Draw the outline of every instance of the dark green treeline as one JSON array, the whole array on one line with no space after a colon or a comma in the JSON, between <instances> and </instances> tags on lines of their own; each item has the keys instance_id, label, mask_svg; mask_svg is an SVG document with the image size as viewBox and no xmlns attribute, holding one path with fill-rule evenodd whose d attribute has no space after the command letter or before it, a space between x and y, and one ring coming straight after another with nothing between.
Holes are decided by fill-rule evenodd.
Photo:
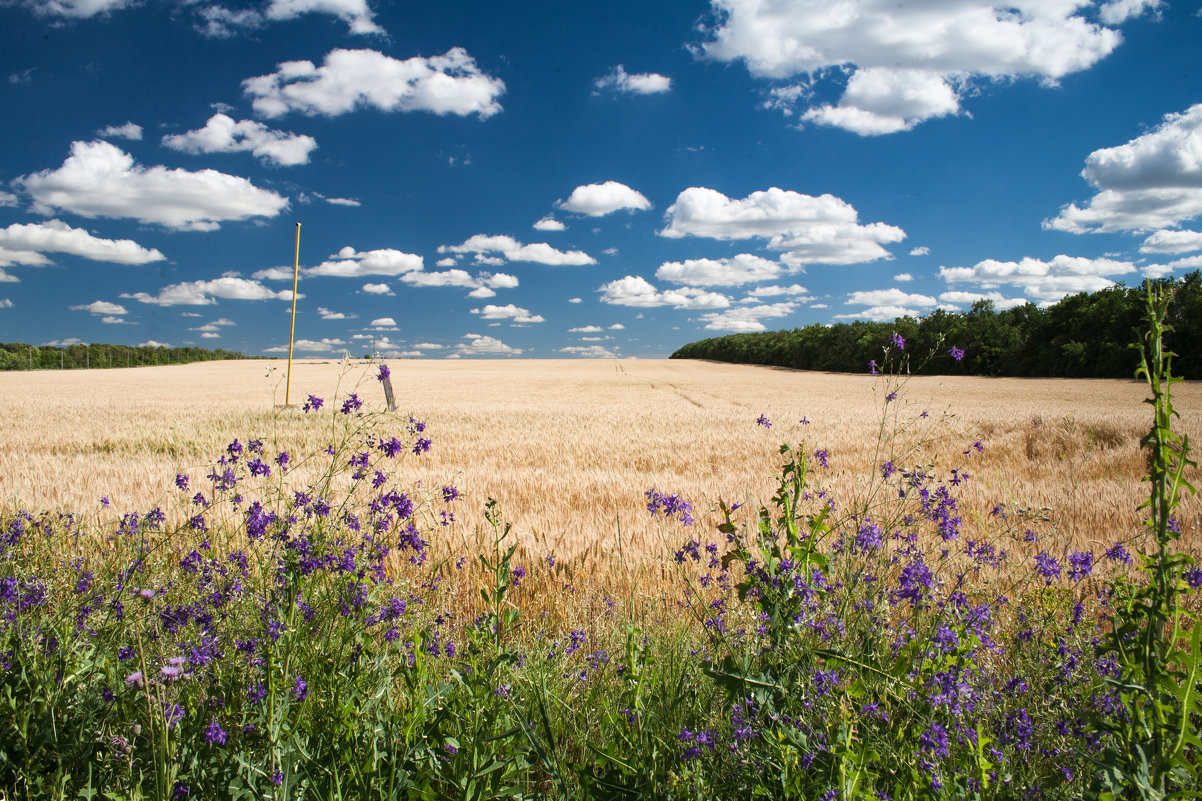
<instances>
[{"instance_id":1,"label":"dark green treeline","mask_svg":"<svg viewBox=\"0 0 1202 801\"><path fill-rule=\"evenodd\" d=\"M697 341L679 348L670 358L690 358L825 371L864 372L870 360L881 361L882 347L894 332L904 337L914 373L1030 377L1133 377L1140 357L1128 344L1138 341L1144 326L1145 288L1117 285L1098 292L1074 294L1043 310L1033 304L996 312L991 301L978 301L967 314L937 310L919 319L903 317L887 323L857 322L828 326L817 323L800 329L731 335ZM1156 282L1175 289L1167 320L1174 330L1165 337L1166 343L1180 358L1173 360L1175 373L1187 378L1202 379L1202 271L1193 271L1180 280L1162 279ZM966 356L957 363L946 354L951 345L964 349ZM919 370L919 365L938 344L939 351Z\"/></svg>"},{"instance_id":2,"label":"dark green treeline","mask_svg":"<svg viewBox=\"0 0 1202 801\"><path fill-rule=\"evenodd\" d=\"M0 370L114 368L160 365L216 360L253 358L238 352L191 347L174 348L107 344L79 344L62 347L32 345L21 343L0 343Z\"/></svg>"}]
</instances>

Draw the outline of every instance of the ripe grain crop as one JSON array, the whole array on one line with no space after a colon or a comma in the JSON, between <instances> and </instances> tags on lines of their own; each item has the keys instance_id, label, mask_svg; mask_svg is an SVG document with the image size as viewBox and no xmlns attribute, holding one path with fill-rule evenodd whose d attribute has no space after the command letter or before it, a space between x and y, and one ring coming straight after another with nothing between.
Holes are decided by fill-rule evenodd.
<instances>
[{"instance_id":1,"label":"ripe grain crop","mask_svg":"<svg viewBox=\"0 0 1202 801\"><path fill-rule=\"evenodd\" d=\"M772 494L782 441L828 451L828 467L816 477L840 499L866 492L879 462L933 463L945 473L957 467L971 476L962 489L963 508L988 509L994 506L1048 508L1047 529L1063 547L1104 547L1139 530L1136 507L1146 496L1139 442L1150 421L1145 386L1135 381L912 377L892 403L885 404L883 377L809 372L689 361L624 359L599 361L392 361L399 429L411 413L427 422L434 447L420 458L407 460L398 477L431 485L454 484L466 497L442 547L449 553L474 551L487 498L494 497L519 536L518 561L557 560L564 584L601 584L618 593L671 569L668 556L679 546L680 530L656 525L646 514L644 492L651 487L689 499L701 525L710 526L718 501L766 503ZM235 437L270 437L299 453L323 448L329 427L285 408L283 362L242 361L121 370L10 373L0 376L0 501L13 508L87 512L107 497L115 511L150 509L168 494L175 472L196 469ZM383 408L383 393L367 366L310 360L294 364L290 394L296 406L311 392L333 403L357 387L369 410ZM1202 385L1190 382L1174 392L1181 431L1202 442ZM935 439L921 454L876 453L879 430L895 421L911 428L893 447L928 436ZM1195 496L1181 509L1187 550L1198 550L1202 499Z\"/></svg>"}]
</instances>

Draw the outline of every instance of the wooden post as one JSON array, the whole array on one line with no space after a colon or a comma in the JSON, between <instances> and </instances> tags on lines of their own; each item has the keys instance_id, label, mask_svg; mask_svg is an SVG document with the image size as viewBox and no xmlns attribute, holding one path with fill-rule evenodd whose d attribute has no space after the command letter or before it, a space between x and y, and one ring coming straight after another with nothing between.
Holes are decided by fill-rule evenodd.
<instances>
[{"instance_id":1,"label":"wooden post","mask_svg":"<svg viewBox=\"0 0 1202 801\"><path fill-rule=\"evenodd\" d=\"M294 267L294 280L292 294L292 306L289 351L286 384L286 390L285 407L289 406L290 392L290 382L293 354L293 349L295 329L295 319L299 265L299 249L301 222L296 222L296 241Z\"/></svg>"},{"instance_id":2,"label":"wooden post","mask_svg":"<svg viewBox=\"0 0 1202 801\"><path fill-rule=\"evenodd\" d=\"M394 412L396 408L395 400L390 378L390 375L383 377L382 382L383 386L387 408L388 412Z\"/></svg>"}]
</instances>

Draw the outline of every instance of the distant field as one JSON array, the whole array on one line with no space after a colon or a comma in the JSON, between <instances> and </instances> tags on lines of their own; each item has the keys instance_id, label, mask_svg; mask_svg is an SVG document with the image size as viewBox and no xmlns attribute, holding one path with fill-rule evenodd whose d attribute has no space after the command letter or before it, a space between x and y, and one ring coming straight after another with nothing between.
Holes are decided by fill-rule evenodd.
<instances>
[{"instance_id":1,"label":"distant field","mask_svg":"<svg viewBox=\"0 0 1202 801\"><path fill-rule=\"evenodd\" d=\"M884 378L672 360L598 361L391 361L401 424L410 412L428 424L434 448L425 456L408 458L402 474L430 485L456 484L468 498L449 537L469 538L480 525L485 498L495 497L521 537L524 559L554 554L583 573L614 570L619 560L653 564L678 547L682 532L649 521L642 492L651 487L688 498L700 514L726 501L768 501L781 442L805 440L808 453L823 447L831 456L820 477L840 501L867 490L874 467L891 456L874 453L882 419ZM102 495L110 497L115 511L148 510L168 494L174 475L216 458L232 438L275 437L288 449L321 449L329 432L329 418L274 409L284 401L283 362L238 361L133 369L0 374L0 503L38 510L96 512ZM916 456L895 459L899 466L920 460L968 470L961 508L988 511L997 503L1052 508L1051 530L1066 543L1106 547L1137 530L1135 506L1146 496L1138 442L1151 420L1144 386L1133 381L948 378L911 378L887 411L916 426L898 444L933 436L937 443ZM308 361L295 364L290 392L294 405L314 393L332 404L341 378L341 397L358 385L367 409L383 407L383 392L367 366ZM1181 430L1202 443L1202 384L1176 387ZM1181 514L1190 548L1197 549L1201 502L1195 497ZM774 423L771 429L755 424L761 413Z\"/></svg>"}]
</instances>

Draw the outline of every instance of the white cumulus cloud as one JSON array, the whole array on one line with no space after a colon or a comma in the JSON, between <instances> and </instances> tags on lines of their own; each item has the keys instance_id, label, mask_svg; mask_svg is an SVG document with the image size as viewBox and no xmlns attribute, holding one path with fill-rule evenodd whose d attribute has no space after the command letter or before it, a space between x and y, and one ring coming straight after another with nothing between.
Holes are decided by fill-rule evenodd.
<instances>
[{"instance_id":1,"label":"white cumulus cloud","mask_svg":"<svg viewBox=\"0 0 1202 801\"><path fill-rule=\"evenodd\" d=\"M518 324L540 323L546 320L540 315L533 315L526 309L510 304L503 306L489 304L481 308L474 308L469 311L474 314L478 314L482 319L493 320L501 320L508 319Z\"/></svg>"},{"instance_id":2,"label":"white cumulus cloud","mask_svg":"<svg viewBox=\"0 0 1202 801\"><path fill-rule=\"evenodd\" d=\"M617 358L618 354L600 345L591 345L589 346L568 346L560 348L560 352L568 353L585 358Z\"/></svg>"},{"instance_id":3,"label":"white cumulus cloud","mask_svg":"<svg viewBox=\"0 0 1202 801\"><path fill-rule=\"evenodd\" d=\"M310 115L337 116L367 106L384 112L425 110L437 114L478 115L482 120L502 111L497 99L505 90L504 82L482 73L466 50L456 47L441 55L427 58L417 56L401 61L371 49L356 50L336 49L329 52L320 68L308 60L278 63L276 72L244 80L243 87L258 114L271 118L294 111Z\"/></svg>"},{"instance_id":4,"label":"white cumulus cloud","mask_svg":"<svg viewBox=\"0 0 1202 801\"><path fill-rule=\"evenodd\" d=\"M962 98L974 90L973 83L1033 78L1048 86L1062 77L1091 67L1119 46L1123 36L1111 26L1157 6L1159 0L1116 0L1102 7L1100 24L1087 16L1093 4L1084 0L1023 0L1002 4L989 0L947 0L899 3L892 0L775 0L711 0L718 21L699 48L706 56L725 61L742 61L754 76L780 81L799 78L800 82L777 87L770 105L787 107L811 100L810 84L817 78L847 73L847 86L837 103L813 106L803 116L814 122L841 127L865 135L907 130L924 120L957 112Z\"/></svg>"},{"instance_id":5,"label":"white cumulus cloud","mask_svg":"<svg viewBox=\"0 0 1202 801\"><path fill-rule=\"evenodd\" d=\"M97 315L124 315L128 313L125 307L118 304L105 301L98 300L88 304L71 306L70 309L75 310L87 311L92 314Z\"/></svg>"},{"instance_id":6,"label":"white cumulus cloud","mask_svg":"<svg viewBox=\"0 0 1202 801\"><path fill-rule=\"evenodd\" d=\"M87 18L106 13L133 5L137 0L28 0L27 5L37 13L41 14L75 18Z\"/></svg>"},{"instance_id":7,"label":"white cumulus cloud","mask_svg":"<svg viewBox=\"0 0 1202 801\"><path fill-rule=\"evenodd\" d=\"M262 123L251 120L236 121L224 113L217 113L210 118L204 127L181 134L165 136L162 141L163 146L180 151L194 154L224 152L250 152L258 158L282 166L295 166L309 163L311 151L318 147L316 140L309 136L288 133L270 129Z\"/></svg>"},{"instance_id":8,"label":"white cumulus cloud","mask_svg":"<svg viewBox=\"0 0 1202 801\"><path fill-rule=\"evenodd\" d=\"M380 34L385 32L373 20L373 13L365 0L271 0L265 11L266 18L272 20L288 20L307 13L324 13L338 17L348 25L351 33L358 34Z\"/></svg>"},{"instance_id":9,"label":"white cumulus cloud","mask_svg":"<svg viewBox=\"0 0 1202 801\"><path fill-rule=\"evenodd\" d=\"M497 338L470 333L463 336L467 341L456 345L454 356L462 357L491 356L498 355L517 355L522 353L522 349L510 347Z\"/></svg>"},{"instance_id":10,"label":"white cumulus cloud","mask_svg":"<svg viewBox=\"0 0 1202 801\"><path fill-rule=\"evenodd\" d=\"M1202 232L1187 230L1161 230L1155 232L1147 237L1140 247L1140 251L1146 253L1178 253L1202 250Z\"/></svg>"},{"instance_id":11,"label":"white cumulus cloud","mask_svg":"<svg viewBox=\"0 0 1202 801\"><path fill-rule=\"evenodd\" d=\"M609 90L622 93L637 94L656 94L671 91L671 78L657 73L627 73L622 64L617 64L610 72L594 81L594 86L598 91Z\"/></svg>"},{"instance_id":12,"label":"white cumulus cloud","mask_svg":"<svg viewBox=\"0 0 1202 801\"><path fill-rule=\"evenodd\" d=\"M858 212L847 202L828 193L816 197L774 187L752 193L744 199L732 199L715 190L702 187L689 187L681 192L665 213L666 225L659 234L671 238L695 236L726 240L766 238L771 249L784 251L780 261L795 270L809 263L852 264L892 258L882 244L901 241L906 236L902 229L882 223L858 224Z\"/></svg>"},{"instance_id":13,"label":"white cumulus cloud","mask_svg":"<svg viewBox=\"0 0 1202 801\"><path fill-rule=\"evenodd\" d=\"M643 277L627 275L623 278L605 284L597 290L602 293L601 301L609 304L643 308L669 306L678 309L706 310L726 308L730 306L730 300L726 296L696 288L684 287L659 291Z\"/></svg>"},{"instance_id":14,"label":"white cumulus cloud","mask_svg":"<svg viewBox=\"0 0 1202 801\"><path fill-rule=\"evenodd\" d=\"M477 262L487 264L495 263L489 259L501 258L501 262L532 262L555 266L575 266L596 264L595 259L580 250L560 251L546 243L524 244L509 236L476 234L461 244L452 246L443 245L438 248L438 253L474 254Z\"/></svg>"},{"instance_id":15,"label":"white cumulus cloud","mask_svg":"<svg viewBox=\"0 0 1202 801\"><path fill-rule=\"evenodd\" d=\"M169 285L161 289L157 295L151 295L143 292L135 293L124 293L119 297L137 300L140 302L162 306L191 305L210 305L215 303L217 298L237 300L259 300L274 299L290 301L292 297L291 290L274 291L255 281L231 276L224 276L217 279L181 283Z\"/></svg>"},{"instance_id":16,"label":"white cumulus cloud","mask_svg":"<svg viewBox=\"0 0 1202 801\"><path fill-rule=\"evenodd\" d=\"M749 254L739 254L731 258L713 259L693 259L680 262L664 262L656 272L656 277L661 280L679 284L698 286L737 286L748 283L756 283L777 278L783 271L780 263Z\"/></svg>"},{"instance_id":17,"label":"white cumulus cloud","mask_svg":"<svg viewBox=\"0 0 1202 801\"><path fill-rule=\"evenodd\" d=\"M394 294L387 283L369 283L364 284L361 288L361 291L368 294L385 295L390 295Z\"/></svg>"},{"instance_id":18,"label":"white cumulus cloud","mask_svg":"<svg viewBox=\"0 0 1202 801\"><path fill-rule=\"evenodd\" d=\"M566 225L562 222L553 218L549 214L535 222L532 227L536 230L545 231L562 231L566 229Z\"/></svg>"},{"instance_id":19,"label":"white cumulus cloud","mask_svg":"<svg viewBox=\"0 0 1202 801\"><path fill-rule=\"evenodd\" d=\"M1043 221L1044 228L1076 233L1130 231L1141 232L1172 228L1179 223L1202 215L1202 102L1181 113L1168 113L1159 127L1122 145L1096 150L1088 156L1082 175L1098 192L1086 205L1068 204L1056 217Z\"/></svg>"},{"instance_id":20,"label":"white cumulus cloud","mask_svg":"<svg viewBox=\"0 0 1202 801\"><path fill-rule=\"evenodd\" d=\"M13 224L0 230L0 251L15 251L39 253L50 252L65 253L92 260L131 265L138 265L164 260L165 256L156 249L147 249L130 240L115 240L99 238L82 229L74 228L56 219L43 223Z\"/></svg>"},{"instance_id":21,"label":"white cumulus cloud","mask_svg":"<svg viewBox=\"0 0 1202 801\"><path fill-rule=\"evenodd\" d=\"M356 278L367 276L400 276L410 272L419 271L423 269L423 258L419 255L407 253L394 249L382 249L360 252L348 246L314 267L303 269L303 274L308 277L333 277Z\"/></svg>"},{"instance_id":22,"label":"white cumulus cloud","mask_svg":"<svg viewBox=\"0 0 1202 801\"><path fill-rule=\"evenodd\" d=\"M925 295L914 293L907 293L899 289L858 291L849 293L846 305L886 306L885 305L899 306L904 305L908 306L929 307L934 306L938 303L935 298Z\"/></svg>"},{"instance_id":23,"label":"white cumulus cloud","mask_svg":"<svg viewBox=\"0 0 1202 801\"><path fill-rule=\"evenodd\" d=\"M130 218L171 228L194 230L216 230L220 222L241 220L253 217L274 217L288 206L288 199L273 192L256 187L247 179L207 169L195 172L158 166L147 167L136 164L131 156L109 142L98 141L73 141L70 155L60 168L33 173L16 179L15 184L34 198L36 211L47 213L52 209L61 209L86 217Z\"/></svg>"},{"instance_id":24,"label":"white cumulus cloud","mask_svg":"<svg viewBox=\"0 0 1202 801\"><path fill-rule=\"evenodd\" d=\"M1114 282L1103 276L1135 273L1135 267L1132 263L1101 258L1095 259L1059 255L1048 262L1027 257L1017 262L986 259L971 267L940 267L940 277L950 284L970 284L986 289L994 289L1006 286L1019 287L1027 297L1043 301L1056 301L1067 295L1082 292L1096 292L1111 286Z\"/></svg>"},{"instance_id":25,"label":"white cumulus cloud","mask_svg":"<svg viewBox=\"0 0 1202 801\"><path fill-rule=\"evenodd\" d=\"M623 209L636 210L645 210L651 208L651 203L644 195L628 186L613 180L602 183L577 186L565 201L561 201L557 204L562 210L589 216L603 216Z\"/></svg>"},{"instance_id":26,"label":"white cumulus cloud","mask_svg":"<svg viewBox=\"0 0 1202 801\"><path fill-rule=\"evenodd\" d=\"M761 321L766 318L781 318L793 313L796 305L788 301L772 304L740 307L721 312L716 312L702 315L702 320L706 321L706 328L710 330L741 332L765 331L767 326Z\"/></svg>"},{"instance_id":27,"label":"white cumulus cloud","mask_svg":"<svg viewBox=\"0 0 1202 801\"><path fill-rule=\"evenodd\" d=\"M138 141L143 138L143 130L141 126L132 122L128 122L118 126L108 126L98 131L96 135L102 138L123 138Z\"/></svg>"}]
</instances>

